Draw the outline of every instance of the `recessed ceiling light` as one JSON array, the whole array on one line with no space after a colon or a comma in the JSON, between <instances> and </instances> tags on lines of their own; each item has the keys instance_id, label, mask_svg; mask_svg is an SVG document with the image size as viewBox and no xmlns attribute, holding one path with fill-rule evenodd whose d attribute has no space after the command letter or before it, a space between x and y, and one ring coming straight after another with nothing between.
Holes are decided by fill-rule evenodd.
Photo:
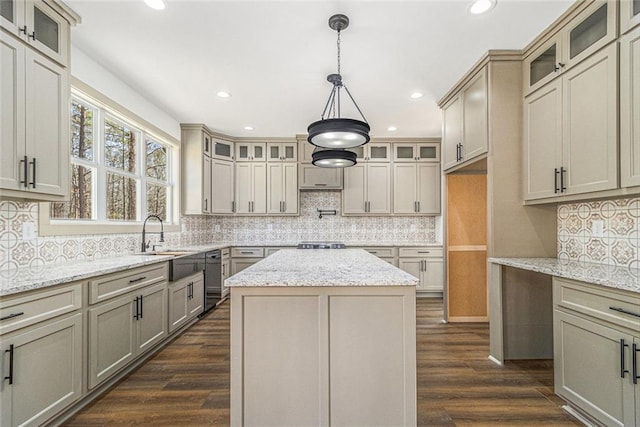
<instances>
[{"instance_id":1,"label":"recessed ceiling light","mask_svg":"<svg viewBox=\"0 0 640 427\"><path fill-rule=\"evenodd\" d=\"M151 8L155 10L161 10L165 9L166 6L163 0L144 0L145 4Z\"/></svg>"},{"instance_id":2,"label":"recessed ceiling light","mask_svg":"<svg viewBox=\"0 0 640 427\"><path fill-rule=\"evenodd\" d=\"M410 95L410 98L414 99L418 99L424 96L423 93L419 92L415 92Z\"/></svg>"},{"instance_id":3,"label":"recessed ceiling light","mask_svg":"<svg viewBox=\"0 0 640 427\"><path fill-rule=\"evenodd\" d=\"M231 94L227 92L223 91L219 91L217 94L218 97L223 98L227 98L231 97Z\"/></svg>"},{"instance_id":4,"label":"recessed ceiling light","mask_svg":"<svg viewBox=\"0 0 640 427\"><path fill-rule=\"evenodd\" d=\"M250 126L245 126L244 129L248 131L253 131L254 129L254 127Z\"/></svg>"},{"instance_id":5,"label":"recessed ceiling light","mask_svg":"<svg viewBox=\"0 0 640 427\"><path fill-rule=\"evenodd\" d=\"M397 127L395 126L390 126L386 129L389 131L396 131L397 129Z\"/></svg>"},{"instance_id":6,"label":"recessed ceiling light","mask_svg":"<svg viewBox=\"0 0 640 427\"><path fill-rule=\"evenodd\" d=\"M469 13L474 14L480 14L485 13L492 9L496 4L496 0L475 0L469 5L468 9Z\"/></svg>"}]
</instances>

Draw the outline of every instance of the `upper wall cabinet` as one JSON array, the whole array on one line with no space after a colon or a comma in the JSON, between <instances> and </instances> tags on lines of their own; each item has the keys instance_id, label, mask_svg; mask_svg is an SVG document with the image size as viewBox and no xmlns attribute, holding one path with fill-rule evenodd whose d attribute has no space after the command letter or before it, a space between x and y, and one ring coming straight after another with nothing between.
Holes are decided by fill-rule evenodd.
<instances>
[{"instance_id":1,"label":"upper wall cabinet","mask_svg":"<svg viewBox=\"0 0 640 427\"><path fill-rule=\"evenodd\" d=\"M463 87L461 91L448 102L443 108L443 170L447 171L460 165L470 163L488 151L488 97L487 68L484 67Z\"/></svg>"},{"instance_id":2,"label":"upper wall cabinet","mask_svg":"<svg viewBox=\"0 0 640 427\"><path fill-rule=\"evenodd\" d=\"M393 148L394 156L393 158L394 162L440 162L440 157L439 144L435 143L394 143Z\"/></svg>"},{"instance_id":3,"label":"upper wall cabinet","mask_svg":"<svg viewBox=\"0 0 640 427\"><path fill-rule=\"evenodd\" d=\"M315 148L312 144L308 143L306 139L299 138L298 143L298 151L300 155L299 176L298 181L299 189L306 190L343 189L343 169L339 168L323 168L317 167L311 164L312 160L312 154Z\"/></svg>"},{"instance_id":4,"label":"upper wall cabinet","mask_svg":"<svg viewBox=\"0 0 640 427\"><path fill-rule=\"evenodd\" d=\"M181 136L182 148L181 159L182 163L181 186L182 214L200 214L211 213L212 205L212 160L207 153L206 149L211 150L211 136L203 125L195 124L181 124Z\"/></svg>"},{"instance_id":5,"label":"upper wall cabinet","mask_svg":"<svg viewBox=\"0 0 640 427\"><path fill-rule=\"evenodd\" d=\"M349 151L355 152L357 157L356 162L389 162L391 159L391 145L388 143L378 143L370 142L367 144L349 149Z\"/></svg>"},{"instance_id":6,"label":"upper wall cabinet","mask_svg":"<svg viewBox=\"0 0 640 427\"><path fill-rule=\"evenodd\" d=\"M620 39L620 147L621 187L640 186L640 26L625 35ZM640 1L637 1L638 6L640 10Z\"/></svg>"},{"instance_id":7,"label":"upper wall cabinet","mask_svg":"<svg viewBox=\"0 0 640 427\"><path fill-rule=\"evenodd\" d=\"M524 60L524 77L525 93L530 93L541 87L559 75L616 39L617 32L618 0L596 0L586 8L565 27L537 49Z\"/></svg>"},{"instance_id":8,"label":"upper wall cabinet","mask_svg":"<svg viewBox=\"0 0 640 427\"><path fill-rule=\"evenodd\" d=\"M64 66L69 65L69 21L50 6L40 0L1 0L0 5L0 23L7 31L25 41L34 48Z\"/></svg>"},{"instance_id":9,"label":"upper wall cabinet","mask_svg":"<svg viewBox=\"0 0 640 427\"><path fill-rule=\"evenodd\" d=\"M623 34L640 24L640 0L620 0L620 33Z\"/></svg>"},{"instance_id":10,"label":"upper wall cabinet","mask_svg":"<svg viewBox=\"0 0 640 427\"><path fill-rule=\"evenodd\" d=\"M297 142L283 143L277 143L271 142L267 144L267 161L272 162L297 162Z\"/></svg>"},{"instance_id":11,"label":"upper wall cabinet","mask_svg":"<svg viewBox=\"0 0 640 427\"><path fill-rule=\"evenodd\" d=\"M267 157L266 150L266 143L244 142L236 142L236 161L240 162L253 161L265 161Z\"/></svg>"},{"instance_id":12,"label":"upper wall cabinet","mask_svg":"<svg viewBox=\"0 0 640 427\"><path fill-rule=\"evenodd\" d=\"M231 161L234 159L234 147L233 142L226 141L218 139L212 139L212 151L211 156L217 159Z\"/></svg>"}]
</instances>

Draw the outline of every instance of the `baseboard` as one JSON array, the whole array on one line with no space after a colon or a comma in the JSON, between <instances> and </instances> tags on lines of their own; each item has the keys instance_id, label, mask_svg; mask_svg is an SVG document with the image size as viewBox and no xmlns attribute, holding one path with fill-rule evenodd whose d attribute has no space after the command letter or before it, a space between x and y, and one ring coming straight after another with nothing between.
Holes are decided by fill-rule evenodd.
<instances>
[{"instance_id":1,"label":"baseboard","mask_svg":"<svg viewBox=\"0 0 640 427\"><path fill-rule=\"evenodd\" d=\"M598 427L599 424L597 424L586 415L581 412L577 409L573 407L568 404L562 406L562 409L569 414L588 427Z\"/></svg>"},{"instance_id":2,"label":"baseboard","mask_svg":"<svg viewBox=\"0 0 640 427\"><path fill-rule=\"evenodd\" d=\"M449 316L447 320L451 323L485 323L489 322L489 320L488 316Z\"/></svg>"},{"instance_id":3,"label":"baseboard","mask_svg":"<svg viewBox=\"0 0 640 427\"><path fill-rule=\"evenodd\" d=\"M496 365L503 366L503 363L499 360L493 356L489 355L488 358L491 362L495 363Z\"/></svg>"}]
</instances>

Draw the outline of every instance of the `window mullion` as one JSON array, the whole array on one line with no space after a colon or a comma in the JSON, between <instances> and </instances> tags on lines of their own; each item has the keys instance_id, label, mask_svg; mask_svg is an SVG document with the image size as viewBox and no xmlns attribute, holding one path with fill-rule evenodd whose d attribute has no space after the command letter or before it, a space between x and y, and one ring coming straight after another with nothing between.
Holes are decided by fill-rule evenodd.
<instances>
[{"instance_id":1,"label":"window mullion","mask_svg":"<svg viewBox=\"0 0 640 427\"><path fill-rule=\"evenodd\" d=\"M106 207L107 205L106 200L107 174L104 162L105 156L105 137L104 133L105 119L104 109L99 109L99 124L97 132L97 139L99 142L99 149L97 150L99 158L97 159L98 165L98 183L96 191L96 202L97 220L100 222L106 222Z\"/></svg>"}]
</instances>

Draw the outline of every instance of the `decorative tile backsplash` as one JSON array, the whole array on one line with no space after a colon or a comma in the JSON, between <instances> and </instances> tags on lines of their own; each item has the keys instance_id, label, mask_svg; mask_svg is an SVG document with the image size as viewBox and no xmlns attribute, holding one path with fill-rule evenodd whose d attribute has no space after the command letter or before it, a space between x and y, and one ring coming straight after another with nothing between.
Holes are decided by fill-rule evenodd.
<instances>
[{"instance_id":1,"label":"decorative tile backsplash","mask_svg":"<svg viewBox=\"0 0 640 427\"><path fill-rule=\"evenodd\" d=\"M640 268L640 197L623 199L596 201L559 205L557 214L558 222L558 258L629 267Z\"/></svg>"},{"instance_id":2,"label":"decorative tile backsplash","mask_svg":"<svg viewBox=\"0 0 640 427\"><path fill-rule=\"evenodd\" d=\"M340 192L302 192L300 196L300 216L292 217L223 217L191 216L182 218L182 232L166 232L165 237L167 247L224 241L234 244L294 244L304 240L338 240L353 244L362 243L370 244L381 243L436 243L436 217L340 217ZM47 265L78 259L82 260L108 257L137 252L141 244L141 233L67 236L41 236L37 235L38 215L38 204L9 201L0 201L0 271L25 266ZM34 239L23 239L23 226L26 222L36 225L36 235ZM338 215L318 218L316 208L338 210Z\"/></svg>"}]
</instances>

